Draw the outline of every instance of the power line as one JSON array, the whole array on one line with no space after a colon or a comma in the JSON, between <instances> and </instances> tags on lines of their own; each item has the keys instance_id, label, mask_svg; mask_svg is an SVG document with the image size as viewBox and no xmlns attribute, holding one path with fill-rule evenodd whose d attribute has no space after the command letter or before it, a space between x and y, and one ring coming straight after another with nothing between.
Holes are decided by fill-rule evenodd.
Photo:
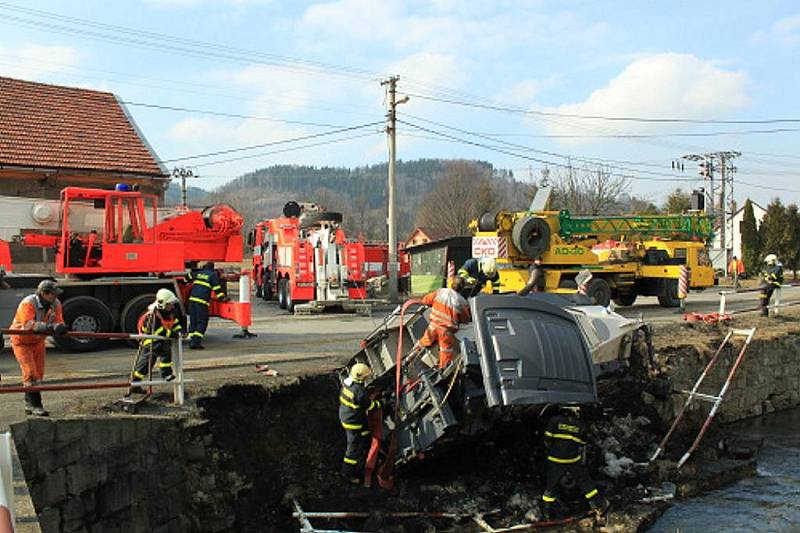
<instances>
[{"instance_id":1,"label":"power line","mask_svg":"<svg viewBox=\"0 0 800 533\"><path fill-rule=\"evenodd\" d=\"M601 120L617 122L666 123L709 124L764 124L787 123L800 123L800 118L781 118L775 119L741 120L698 119L678 118L635 117L617 116L591 115L550 112L531 110L495 105L476 103L412 93L408 93L409 96L422 99L455 105L527 115L564 118L594 120Z\"/></svg>"},{"instance_id":2,"label":"power line","mask_svg":"<svg viewBox=\"0 0 800 533\"><path fill-rule=\"evenodd\" d=\"M121 103L130 106L172 111L196 114L201 114L231 118L236 118L261 121L265 121L317 127L336 128L344 128L344 126L325 123L310 122L275 118L223 112L188 108L156 104L121 100Z\"/></svg>"},{"instance_id":3,"label":"power line","mask_svg":"<svg viewBox=\"0 0 800 533\"><path fill-rule=\"evenodd\" d=\"M283 153L302 150L315 147L333 144L376 135L384 133L381 131L379 132L371 132L335 139L288 148L255 154L250 154L233 158L200 163L191 166L196 168L205 167L243 160L263 157Z\"/></svg>"},{"instance_id":4,"label":"power line","mask_svg":"<svg viewBox=\"0 0 800 533\"><path fill-rule=\"evenodd\" d=\"M335 130L274 141L213 152L210 152L177 158L161 160L163 164L223 155L283 144L303 141L312 139L366 128L383 124L383 120L370 123L343 128Z\"/></svg>"},{"instance_id":5,"label":"power line","mask_svg":"<svg viewBox=\"0 0 800 533\"><path fill-rule=\"evenodd\" d=\"M0 2L0 9L26 15L35 19L28 19L6 14L1 20L9 20L31 27L43 27L55 31L61 31L73 34L91 36L106 40L122 41L133 44L166 49L183 52L198 53L198 49L217 58L241 60L243 56L253 57L252 61L299 70L331 73L337 75L372 79L380 74L358 68L261 52L197 40L184 38L164 33L153 32L64 15L47 11L23 7L5 2ZM77 28L35 20L36 18L54 21L59 23L76 25ZM86 30L92 28L112 34ZM148 39L156 42L147 42Z\"/></svg>"},{"instance_id":6,"label":"power line","mask_svg":"<svg viewBox=\"0 0 800 533\"><path fill-rule=\"evenodd\" d=\"M407 116L461 133L493 141L514 148L569 160L574 160L609 166L623 170L643 173L656 176L671 177L671 175L667 174L637 169L633 169L618 165L620 164L628 164L636 166L645 166L659 168L663 168L663 165L637 162L622 160L618 160L567 155L551 151L541 150L526 146L497 139L490 136L458 128L441 123L433 121L420 117L407 114Z\"/></svg>"},{"instance_id":7,"label":"power line","mask_svg":"<svg viewBox=\"0 0 800 533\"><path fill-rule=\"evenodd\" d=\"M546 160L510 151L506 149L480 143L457 137L428 128L411 123L405 120L398 119L396 122L401 123L421 131L432 134L453 142L475 146L518 158L536 162L547 166L551 166L563 168L575 168L572 165L563 163ZM626 179L665 182L694 182L698 180L691 178L682 178L678 177L663 179L665 178L646 177L623 174L616 172L609 172L609 174Z\"/></svg>"},{"instance_id":8,"label":"power line","mask_svg":"<svg viewBox=\"0 0 800 533\"><path fill-rule=\"evenodd\" d=\"M682 132L658 134L616 134L580 135L558 134L505 133L483 132L483 134L496 137L515 137L538 138L571 139L604 139L608 138L615 139L640 139L670 137L706 137L734 135L775 134L779 133L800 132L800 128L772 128L774 129L726 131L702 132Z\"/></svg>"}]
</instances>

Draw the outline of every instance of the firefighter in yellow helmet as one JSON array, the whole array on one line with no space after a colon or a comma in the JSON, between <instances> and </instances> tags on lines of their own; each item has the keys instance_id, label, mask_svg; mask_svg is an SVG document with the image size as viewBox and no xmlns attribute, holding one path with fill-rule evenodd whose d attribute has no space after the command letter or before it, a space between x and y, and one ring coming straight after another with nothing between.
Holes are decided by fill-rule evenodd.
<instances>
[{"instance_id":1,"label":"firefighter in yellow helmet","mask_svg":"<svg viewBox=\"0 0 800 533\"><path fill-rule=\"evenodd\" d=\"M481 291L489 280L496 286L492 287L497 290L496 284L499 282L499 275L497 271L496 260L487 256L481 258L471 258L467 260L457 272L457 276L463 278L465 282L467 294L465 296L470 297L476 295Z\"/></svg>"},{"instance_id":2,"label":"firefighter in yellow helmet","mask_svg":"<svg viewBox=\"0 0 800 533\"><path fill-rule=\"evenodd\" d=\"M364 464L370 440L367 422L367 413L372 410L381 406L380 401L371 399L365 385L366 380L372 376L372 371L368 366L362 363L356 363L350 368L349 375L344 381L340 390L339 403L339 416L340 422L345 431L347 447L343 458L342 473L347 479L354 483L359 483L363 474Z\"/></svg>"}]
</instances>

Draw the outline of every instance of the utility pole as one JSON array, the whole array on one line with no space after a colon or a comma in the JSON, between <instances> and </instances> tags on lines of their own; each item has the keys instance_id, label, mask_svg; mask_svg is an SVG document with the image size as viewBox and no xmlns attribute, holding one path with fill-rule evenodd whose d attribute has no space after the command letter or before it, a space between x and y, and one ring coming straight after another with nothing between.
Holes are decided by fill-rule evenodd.
<instances>
[{"instance_id":1,"label":"utility pole","mask_svg":"<svg viewBox=\"0 0 800 533\"><path fill-rule=\"evenodd\" d=\"M720 151L700 154L691 154L682 156L683 159L699 162L700 169L699 174L704 177L707 196L706 201L706 212L710 215L719 217L720 248L722 253L722 260L717 262L717 266L727 274L728 260L728 253L732 243L733 230L732 225L735 201L733 194L733 178L736 168L731 163L733 159L742 156L739 151ZM715 172L719 172L719 180L715 179ZM730 236L731 242L727 242Z\"/></svg>"},{"instance_id":2,"label":"utility pole","mask_svg":"<svg viewBox=\"0 0 800 533\"><path fill-rule=\"evenodd\" d=\"M387 211L388 245L389 299L392 303L399 301L398 280L399 267L398 256L396 202L396 109L397 105L407 102L409 97L405 97L398 101L396 95L397 83L400 76L391 76L388 80L381 82L381 86L388 86L388 105L386 130L388 137L388 207Z\"/></svg>"},{"instance_id":3,"label":"utility pole","mask_svg":"<svg viewBox=\"0 0 800 533\"><path fill-rule=\"evenodd\" d=\"M187 190L187 186L186 182L187 178L191 178L195 177L192 170L185 167L175 167L172 173L173 177L179 177L181 180L181 205L184 207L188 207Z\"/></svg>"}]
</instances>

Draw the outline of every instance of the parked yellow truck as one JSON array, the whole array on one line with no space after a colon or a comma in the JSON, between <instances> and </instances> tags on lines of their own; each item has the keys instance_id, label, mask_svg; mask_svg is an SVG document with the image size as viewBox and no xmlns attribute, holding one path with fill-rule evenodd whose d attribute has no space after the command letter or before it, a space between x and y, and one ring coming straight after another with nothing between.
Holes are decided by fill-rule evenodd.
<instances>
[{"instance_id":1,"label":"parked yellow truck","mask_svg":"<svg viewBox=\"0 0 800 533\"><path fill-rule=\"evenodd\" d=\"M484 214L473 223L473 257L495 257L500 275L499 292L517 291L527 283L529 269L536 258L540 259L545 272L545 292L574 292L577 287L575 277L586 269L593 275L586 286L586 293L602 306L613 300L617 305L631 306L638 296L656 296L663 307L678 307L678 286L682 264L689 268L689 290L700 290L713 286L716 282L706 246L713 236L712 219L705 214L665 215L575 216L565 210L559 211L502 211Z\"/></svg>"}]
</instances>

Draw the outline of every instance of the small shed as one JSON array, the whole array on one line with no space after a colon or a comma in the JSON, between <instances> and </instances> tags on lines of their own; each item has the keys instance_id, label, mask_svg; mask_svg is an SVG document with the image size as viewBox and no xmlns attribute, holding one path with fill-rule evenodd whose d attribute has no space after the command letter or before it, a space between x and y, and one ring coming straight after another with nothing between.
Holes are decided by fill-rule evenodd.
<instances>
[{"instance_id":1,"label":"small shed","mask_svg":"<svg viewBox=\"0 0 800 533\"><path fill-rule=\"evenodd\" d=\"M447 267L449 262L453 262L455 269L459 268L465 261L471 257L471 237L463 236L440 239L405 249L410 254L411 294L420 295L445 286L447 277Z\"/></svg>"}]
</instances>

